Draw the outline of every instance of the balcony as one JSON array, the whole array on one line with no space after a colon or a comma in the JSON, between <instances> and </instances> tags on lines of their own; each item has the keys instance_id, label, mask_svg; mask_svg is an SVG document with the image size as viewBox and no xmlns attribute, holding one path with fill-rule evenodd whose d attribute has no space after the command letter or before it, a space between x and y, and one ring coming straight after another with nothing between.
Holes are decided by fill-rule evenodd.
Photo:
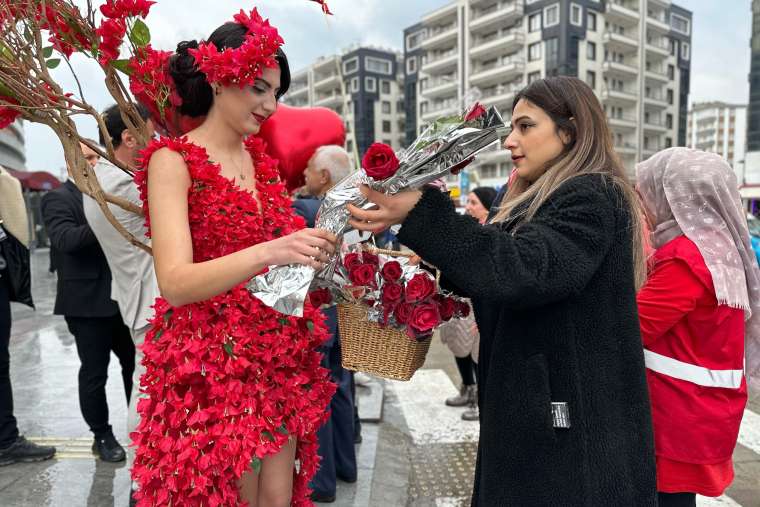
<instances>
[{"instance_id":1,"label":"balcony","mask_svg":"<svg viewBox=\"0 0 760 507\"><path fill-rule=\"evenodd\" d=\"M427 14L422 17L422 23L428 27L437 23L439 24L447 20L456 18L457 14L458 2L454 1L438 9Z\"/></svg>"},{"instance_id":2,"label":"balcony","mask_svg":"<svg viewBox=\"0 0 760 507\"><path fill-rule=\"evenodd\" d=\"M309 88L306 83L298 83L297 86L292 87L288 90L287 95L293 99L302 97L303 96L308 96L308 92Z\"/></svg>"},{"instance_id":3,"label":"balcony","mask_svg":"<svg viewBox=\"0 0 760 507\"><path fill-rule=\"evenodd\" d=\"M317 74L321 71L326 72L331 72L338 69L339 62L338 61L338 57L334 56L327 56L318 58L313 67L313 71Z\"/></svg>"},{"instance_id":4,"label":"balcony","mask_svg":"<svg viewBox=\"0 0 760 507\"><path fill-rule=\"evenodd\" d=\"M635 155L636 153L636 145L631 142L625 141L620 143L616 142L614 144L614 150L620 154Z\"/></svg>"},{"instance_id":5,"label":"balcony","mask_svg":"<svg viewBox=\"0 0 760 507\"><path fill-rule=\"evenodd\" d=\"M606 11L609 18L623 23L629 25L638 23L640 19L640 15L637 9L638 1L634 4L629 2L623 2L620 0L609 0L606 5Z\"/></svg>"},{"instance_id":6,"label":"balcony","mask_svg":"<svg viewBox=\"0 0 760 507\"><path fill-rule=\"evenodd\" d=\"M459 113L459 101L455 99L453 100L448 100L441 103L432 105L427 111L421 114L421 119L426 122L431 121L448 114L454 114Z\"/></svg>"},{"instance_id":7,"label":"balcony","mask_svg":"<svg viewBox=\"0 0 760 507\"><path fill-rule=\"evenodd\" d=\"M457 48L452 48L453 49L440 53L428 58L421 68L422 72L430 75L446 73L456 69L458 64L458 55Z\"/></svg>"},{"instance_id":8,"label":"balcony","mask_svg":"<svg viewBox=\"0 0 760 507\"><path fill-rule=\"evenodd\" d=\"M479 65L473 68L473 71L470 77L470 81L473 86L486 87L490 84L494 84L517 75L522 75L525 66L523 58L511 57L486 65Z\"/></svg>"},{"instance_id":9,"label":"balcony","mask_svg":"<svg viewBox=\"0 0 760 507\"><path fill-rule=\"evenodd\" d=\"M343 95L338 92L327 94L321 94L316 96L314 104L315 106L331 108L335 108L343 104L344 100Z\"/></svg>"},{"instance_id":10,"label":"balcony","mask_svg":"<svg viewBox=\"0 0 760 507\"><path fill-rule=\"evenodd\" d=\"M666 38L649 38L648 36L647 40L646 49L649 55L661 57L666 58L670 55L670 46Z\"/></svg>"},{"instance_id":11,"label":"balcony","mask_svg":"<svg viewBox=\"0 0 760 507\"><path fill-rule=\"evenodd\" d=\"M608 31L603 34L603 41L606 43L624 50L631 50L635 51L638 50L639 44L637 39L634 39L625 35Z\"/></svg>"},{"instance_id":12,"label":"balcony","mask_svg":"<svg viewBox=\"0 0 760 507\"><path fill-rule=\"evenodd\" d=\"M650 13L646 17L648 27L658 31L663 34L668 34L671 29L664 12L656 13Z\"/></svg>"},{"instance_id":13,"label":"balcony","mask_svg":"<svg viewBox=\"0 0 760 507\"><path fill-rule=\"evenodd\" d=\"M638 68L639 67L620 62L608 61L603 62L603 70L605 73L609 73L621 75L624 75L628 77L634 77L638 76Z\"/></svg>"},{"instance_id":14,"label":"balcony","mask_svg":"<svg viewBox=\"0 0 760 507\"><path fill-rule=\"evenodd\" d=\"M458 79L456 75L449 75L425 80L421 84L421 94L428 99L438 98L443 96L447 96L452 94L456 94L458 86Z\"/></svg>"},{"instance_id":15,"label":"balcony","mask_svg":"<svg viewBox=\"0 0 760 507\"><path fill-rule=\"evenodd\" d=\"M314 86L315 90L319 90L327 88L331 89L337 86L339 87L341 83L340 75L336 72L331 74L319 76L315 75L315 81Z\"/></svg>"},{"instance_id":16,"label":"balcony","mask_svg":"<svg viewBox=\"0 0 760 507\"><path fill-rule=\"evenodd\" d=\"M629 91L616 89L604 89L601 94L604 101L609 101L622 102L628 104L634 104L637 102L638 98L637 94Z\"/></svg>"},{"instance_id":17,"label":"balcony","mask_svg":"<svg viewBox=\"0 0 760 507\"><path fill-rule=\"evenodd\" d=\"M668 103L664 95L660 93L651 93L649 94L645 94L644 101L645 99L645 104L657 107L657 108L662 109L667 108L669 104Z\"/></svg>"},{"instance_id":18,"label":"balcony","mask_svg":"<svg viewBox=\"0 0 760 507\"><path fill-rule=\"evenodd\" d=\"M672 3L671 0L649 0L649 4L659 6L664 9L668 9L670 8Z\"/></svg>"},{"instance_id":19,"label":"balcony","mask_svg":"<svg viewBox=\"0 0 760 507\"><path fill-rule=\"evenodd\" d=\"M638 122L637 122L635 117L631 115L624 115L622 116L608 117L608 123L612 128L616 127L623 130L634 130L636 127Z\"/></svg>"},{"instance_id":20,"label":"balcony","mask_svg":"<svg viewBox=\"0 0 760 507\"><path fill-rule=\"evenodd\" d=\"M470 57L473 58L485 59L503 54L512 52L524 46L525 38L524 30L503 30L488 37L478 37L470 50Z\"/></svg>"},{"instance_id":21,"label":"balcony","mask_svg":"<svg viewBox=\"0 0 760 507\"><path fill-rule=\"evenodd\" d=\"M474 32L511 25L515 21L523 15L523 1L510 0L512 1L503 1L486 9L473 12L470 21L470 30Z\"/></svg>"},{"instance_id":22,"label":"balcony","mask_svg":"<svg viewBox=\"0 0 760 507\"><path fill-rule=\"evenodd\" d=\"M452 42L456 42L458 31L457 23L455 22L444 26L440 26L429 29L426 37L422 42L421 47L426 50L432 50L451 45Z\"/></svg>"},{"instance_id":23,"label":"balcony","mask_svg":"<svg viewBox=\"0 0 760 507\"><path fill-rule=\"evenodd\" d=\"M515 83L500 84L493 87L482 90L481 99L486 105L499 107L511 107L515 94L524 88L522 82L513 82Z\"/></svg>"},{"instance_id":24,"label":"balcony","mask_svg":"<svg viewBox=\"0 0 760 507\"><path fill-rule=\"evenodd\" d=\"M672 81L665 70L655 67L651 67L645 70L645 74L646 78L652 81L664 84L670 83Z\"/></svg>"},{"instance_id":25,"label":"balcony","mask_svg":"<svg viewBox=\"0 0 760 507\"><path fill-rule=\"evenodd\" d=\"M644 124L644 129L651 132L658 133L665 133L669 130L664 121L659 118L651 118L649 119L645 119Z\"/></svg>"}]
</instances>

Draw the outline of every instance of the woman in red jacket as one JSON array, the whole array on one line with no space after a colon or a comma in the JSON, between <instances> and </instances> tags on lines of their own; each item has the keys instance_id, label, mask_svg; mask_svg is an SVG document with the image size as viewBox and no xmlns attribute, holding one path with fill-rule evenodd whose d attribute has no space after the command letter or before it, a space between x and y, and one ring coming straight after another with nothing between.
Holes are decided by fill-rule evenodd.
<instances>
[{"instance_id":1,"label":"woman in red jacket","mask_svg":"<svg viewBox=\"0 0 760 507\"><path fill-rule=\"evenodd\" d=\"M760 310L754 312L760 301L760 273L749 242L749 235L733 170L719 155L683 148L672 148L661 152L637 166L637 186L648 215L655 252L648 281L638 295L639 314L652 407L657 465L657 482L660 506L696 506L696 494L719 497L733 480L732 458L747 397L747 389L744 366L746 337L748 348L747 365L757 366L757 359L748 352L757 350Z\"/></svg>"}]
</instances>

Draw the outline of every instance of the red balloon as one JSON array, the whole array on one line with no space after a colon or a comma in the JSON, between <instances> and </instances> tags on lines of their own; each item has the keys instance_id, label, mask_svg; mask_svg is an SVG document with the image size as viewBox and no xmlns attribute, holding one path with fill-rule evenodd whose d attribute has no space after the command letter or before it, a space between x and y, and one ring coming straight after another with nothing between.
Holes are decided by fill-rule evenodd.
<instances>
[{"instance_id":1,"label":"red balloon","mask_svg":"<svg viewBox=\"0 0 760 507\"><path fill-rule=\"evenodd\" d=\"M258 135L267 143L267 153L279 161L279 171L290 192L304 184L303 174L310 158L321 145L345 145L345 126L340 116L332 110L320 107L308 108L291 107L280 103L276 112L265 121Z\"/></svg>"}]
</instances>

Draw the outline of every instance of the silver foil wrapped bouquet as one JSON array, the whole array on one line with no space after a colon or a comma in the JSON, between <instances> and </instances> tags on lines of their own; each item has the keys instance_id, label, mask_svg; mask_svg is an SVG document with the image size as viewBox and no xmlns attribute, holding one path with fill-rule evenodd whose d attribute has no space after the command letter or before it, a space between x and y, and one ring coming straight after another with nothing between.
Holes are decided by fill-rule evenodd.
<instances>
[{"instance_id":1,"label":"silver foil wrapped bouquet","mask_svg":"<svg viewBox=\"0 0 760 507\"><path fill-rule=\"evenodd\" d=\"M462 169L479 153L506 135L507 129L499 112L493 107L486 109L478 103L462 114L437 119L407 148L396 155L389 146L378 143L373 144L364 156L362 162L363 169L351 174L333 187L327 194L319 210L315 227L332 232L340 238L350 230L348 204L363 207L372 207L360 190L361 185L366 184L375 190L390 194L410 189L416 189ZM336 256L322 269L317 271L310 267L299 265L273 267L266 273L253 278L247 286L253 295L269 306L287 315L302 316L304 303L310 290L326 288L339 299L349 282L338 268L340 257Z\"/></svg>"}]
</instances>

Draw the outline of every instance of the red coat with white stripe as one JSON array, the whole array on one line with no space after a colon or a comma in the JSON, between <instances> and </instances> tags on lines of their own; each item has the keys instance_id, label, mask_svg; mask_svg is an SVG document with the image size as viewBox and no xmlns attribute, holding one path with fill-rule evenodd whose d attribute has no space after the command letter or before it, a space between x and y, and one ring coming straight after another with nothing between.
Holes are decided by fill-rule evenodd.
<instances>
[{"instance_id":1,"label":"red coat with white stripe","mask_svg":"<svg viewBox=\"0 0 760 507\"><path fill-rule=\"evenodd\" d=\"M656 251L654 269L647 283L637 296L644 348L654 353L684 363L680 371L701 370L690 365L703 368L695 377L709 380L708 370L721 370L720 375L729 370L742 370L744 357L744 311L718 304L710 273L696 245L684 236L679 236ZM741 377L737 388L707 386L648 369L647 374L651 398L656 452L657 456L684 463L707 465L722 463L731 458L737 439L742 416L747 399L746 381Z\"/></svg>"}]
</instances>

